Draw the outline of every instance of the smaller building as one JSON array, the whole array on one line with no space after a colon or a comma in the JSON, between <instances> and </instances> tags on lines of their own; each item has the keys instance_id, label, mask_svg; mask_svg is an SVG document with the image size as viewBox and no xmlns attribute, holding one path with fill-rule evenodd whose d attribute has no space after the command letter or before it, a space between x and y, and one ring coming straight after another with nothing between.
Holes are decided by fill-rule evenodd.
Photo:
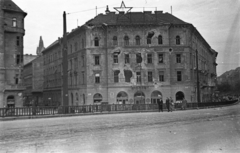
<instances>
[{"instance_id":1,"label":"smaller building","mask_svg":"<svg viewBox=\"0 0 240 153\"><path fill-rule=\"evenodd\" d=\"M24 65L23 70L23 80L25 88L25 91L23 92L24 100L23 106L31 106L33 105L38 106L42 106L43 104L42 98L43 82L43 59L42 54L41 52L45 49L43 44L42 37L40 37L40 41L36 51L37 55L35 56L36 58L32 60L28 63Z\"/></svg>"}]
</instances>

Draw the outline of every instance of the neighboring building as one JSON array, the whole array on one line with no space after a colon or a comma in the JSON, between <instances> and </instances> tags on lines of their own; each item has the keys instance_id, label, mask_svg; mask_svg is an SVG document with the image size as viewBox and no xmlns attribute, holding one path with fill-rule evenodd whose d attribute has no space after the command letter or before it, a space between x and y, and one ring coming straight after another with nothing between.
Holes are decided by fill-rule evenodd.
<instances>
[{"instance_id":1,"label":"neighboring building","mask_svg":"<svg viewBox=\"0 0 240 153\"><path fill-rule=\"evenodd\" d=\"M42 99L43 83L43 62L42 51L45 49L43 44L42 37L40 37L39 45L36 52L37 53L37 57L35 59L28 63L24 65L23 72L23 82L26 90L23 93L24 98L24 102L23 106L33 106L31 105L39 106L43 105Z\"/></svg>"},{"instance_id":2,"label":"neighboring building","mask_svg":"<svg viewBox=\"0 0 240 153\"><path fill-rule=\"evenodd\" d=\"M147 11L141 12L121 12L117 13L107 10L105 14L100 14L95 17L82 26L75 29L67 35L68 67L68 89L69 105L99 104L101 102L107 102L111 104L155 103L161 96L165 102L166 97L171 97L176 101L180 101L184 97L190 102L197 102L196 83L196 50L198 50L198 60L201 90L201 101L210 101L214 92L216 77L216 62L217 52L213 50L193 25L179 19L171 14L160 11L151 12ZM62 44L60 38L43 51L44 65L44 87L43 96L45 105L61 105L62 79Z\"/></svg>"},{"instance_id":3,"label":"neighboring building","mask_svg":"<svg viewBox=\"0 0 240 153\"><path fill-rule=\"evenodd\" d=\"M21 74L23 63L23 39L25 34L24 23L24 18L26 17L27 13L20 9L13 1L9 0L1 0L0 3L0 61L0 108L7 106L9 107L22 106L23 99L22 94L24 88L22 85Z\"/></svg>"},{"instance_id":4,"label":"neighboring building","mask_svg":"<svg viewBox=\"0 0 240 153\"><path fill-rule=\"evenodd\" d=\"M36 55L28 54L24 54L24 58L23 65L24 65L30 62L36 58L38 56Z\"/></svg>"}]
</instances>

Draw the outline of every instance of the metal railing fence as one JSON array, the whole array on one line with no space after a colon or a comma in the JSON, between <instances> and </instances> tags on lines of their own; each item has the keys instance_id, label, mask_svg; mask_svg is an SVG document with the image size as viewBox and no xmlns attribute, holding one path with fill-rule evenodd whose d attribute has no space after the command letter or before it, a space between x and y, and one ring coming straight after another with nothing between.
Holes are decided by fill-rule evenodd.
<instances>
[{"instance_id":1,"label":"metal railing fence","mask_svg":"<svg viewBox=\"0 0 240 153\"><path fill-rule=\"evenodd\" d=\"M76 114L97 113L104 113L102 112L109 113L125 112L152 111L157 111L158 109L158 105L156 104L104 104L100 105L92 105L70 106L63 106L55 107L57 106L38 107L40 106L34 107L27 107L5 108L0 108L0 117L21 116L36 116L47 115L68 114ZM232 100L234 101L216 102L194 103L187 103L187 109L194 109L199 108L214 107L228 105L234 104L234 103L238 102L238 100ZM175 103L174 105L174 109L177 110L181 109L182 104L180 103ZM165 102L163 105L163 110L167 110Z\"/></svg>"}]
</instances>

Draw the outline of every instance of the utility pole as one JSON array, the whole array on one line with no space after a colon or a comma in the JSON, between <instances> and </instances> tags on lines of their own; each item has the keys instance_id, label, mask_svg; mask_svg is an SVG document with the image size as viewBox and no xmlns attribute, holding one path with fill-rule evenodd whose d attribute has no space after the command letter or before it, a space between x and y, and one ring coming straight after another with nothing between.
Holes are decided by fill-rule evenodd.
<instances>
[{"instance_id":1,"label":"utility pole","mask_svg":"<svg viewBox=\"0 0 240 153\"><path fill-rule=\"evenodd\" d=\"M196 48L196 65L197 79L197 96L198 108L199 106L201 101L200 100L200 87L199 78L199 74L198 70L199 72L198 63L198 51Z\"/></svg>"},{"instance_id":2,"label":"utility pole","mask_svg":"<svg viewBox=\"0 0 240 153\"><path fill-rule=\"evenodd\" d=\"M62 55L62 70L63 74L62 81L62 106L68 106L68 59L67 55L68 57L67 50L67 37L66 28L67 30L66 23L66 13L64 10L63 17L63 38ZM64 109L64 113L68 113L68 109Z\"/></svg>"}]
</instances>

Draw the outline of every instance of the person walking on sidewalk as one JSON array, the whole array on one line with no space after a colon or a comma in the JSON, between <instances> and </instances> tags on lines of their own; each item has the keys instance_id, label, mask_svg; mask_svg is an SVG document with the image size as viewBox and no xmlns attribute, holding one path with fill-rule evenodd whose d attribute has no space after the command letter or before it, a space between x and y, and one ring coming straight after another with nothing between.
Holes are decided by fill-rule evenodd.
<instances>
[{"instance_id":1,"label":"person walking on sidewalk","mask_svg":"<svg viewBox=\"0 0 240 153\"><path fill-rule=\"evenodd\" d=\"M162 111L163 113L163 101L160 97L160 99L157 99L157 101L159 112Z\"/></svg>"},{"instance_id":2,"label":"person walking on sidewalk","mask_svg":"<svg viewBox=\"0 0 240 153\"><path fill-rule=\"evenodd\" d=\"M170 96L170 101L169 99L170 103L170 111L172 112L174 109L174 103L172 98Z\"/></svg>"},{"instance_id":3,"label":"person walking on sidewalk","mask_svg":"<svg viewBox=\"0 0 240 153\"><path fill-rule=\"evenodd\" d=\"M170 101L168 97L166 99L166 106L169 113L170 110Z\"/></svg>"}]
</instances>

